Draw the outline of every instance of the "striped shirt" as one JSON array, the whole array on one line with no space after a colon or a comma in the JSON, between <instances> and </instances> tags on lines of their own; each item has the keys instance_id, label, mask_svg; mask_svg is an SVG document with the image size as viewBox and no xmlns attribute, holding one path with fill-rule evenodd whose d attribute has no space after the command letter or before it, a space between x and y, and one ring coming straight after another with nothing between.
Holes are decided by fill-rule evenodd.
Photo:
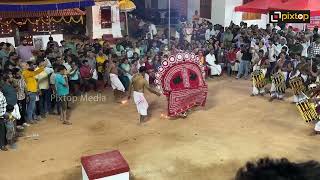
<instances>
[{"instance_id":1,"label":"striped shirt","mask_svg":"<svg viewBox=\"0 0 320 180\"><path fill-rule=\"evenodd\" d=\"M2 92L0 92L0 117L4 115L6 112L6 108L7 104L6 99Z\"/></svg>"}]
</instances>

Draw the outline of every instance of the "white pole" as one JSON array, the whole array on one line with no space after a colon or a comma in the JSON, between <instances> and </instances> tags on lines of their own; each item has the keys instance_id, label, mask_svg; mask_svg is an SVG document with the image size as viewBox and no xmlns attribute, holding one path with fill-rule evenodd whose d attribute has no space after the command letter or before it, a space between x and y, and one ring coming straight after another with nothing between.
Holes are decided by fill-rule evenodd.
<instances>
[{"instance_id":1,"label":"white pole","mask_svg":"<svg viewBox=\"0 0 320 180\"><path fill-rule=\"evenodd\" d=\"M125 11L126 21L126 28L127 36L129 36L128 25L128 18L127 11Z\"/></svg>"},{"instance_id":2,"label":"white pole","mask_svg":"<svg viewBox=\"0 0 320 180\"><path fill-rule=\"evenodd\" d=\"M169 17L169 24L168 22L169 28L168 41L168 45L169 47L167 48L170 48L170 44L171 34L171 0L167 0L169 1L169 14L168 19Z\"/></svg>"}]
</instances>

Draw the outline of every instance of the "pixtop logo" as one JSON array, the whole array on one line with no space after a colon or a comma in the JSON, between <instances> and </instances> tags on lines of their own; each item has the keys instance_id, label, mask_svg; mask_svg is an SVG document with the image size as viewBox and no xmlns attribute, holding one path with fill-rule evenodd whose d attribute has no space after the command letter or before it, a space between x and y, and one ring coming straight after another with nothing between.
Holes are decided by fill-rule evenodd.
<instances>
[{"instance_id":1,"label":"pixtop logo","mask_svg":"<svg viewBox=\"0 0 320 180\"><path fill-rule=\"evenodd\" d=\"M270 23L306 23L310 23L310 11L304 11L300 10L302 11L272 11L269 13L270 17Z\"/></svg>"}]
</instances>

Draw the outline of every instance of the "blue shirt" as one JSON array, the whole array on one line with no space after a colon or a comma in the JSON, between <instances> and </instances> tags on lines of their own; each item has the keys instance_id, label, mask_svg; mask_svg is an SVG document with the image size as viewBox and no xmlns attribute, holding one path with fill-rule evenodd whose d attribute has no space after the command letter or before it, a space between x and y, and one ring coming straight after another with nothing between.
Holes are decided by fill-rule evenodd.
<instances>
[{"instance_id":1,"label":"blue shirt","mask_svg":"<svg viewBox=\"0 0 320 180\"><path fill-rule=\"evenodd\" d=\"M55 82L56 92L58 96L65 96L69 94L69 90L68 85L66 88L65 84L67 84L65 79L63 75L59 74L56 74L55 77Z\"/></svg>"}]
</instances>

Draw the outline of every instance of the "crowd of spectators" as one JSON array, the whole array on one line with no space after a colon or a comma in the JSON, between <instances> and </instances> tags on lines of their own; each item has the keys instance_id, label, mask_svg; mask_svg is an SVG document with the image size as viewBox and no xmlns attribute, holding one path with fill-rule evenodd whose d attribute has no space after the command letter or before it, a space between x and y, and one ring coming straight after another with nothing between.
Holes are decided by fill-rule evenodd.
<instances>
[{"instance_id":1,"label":"crowd of spectators","mask_svg":"<svg viewBox=\"0 0 320 180\"><path fill-rule=\"evenodd\" d=\"M0 43L1 73L0 92L0 150L6 150L7 143L13 147L16 139L26 127L36 124L50 114L55 115L60 114L60 121L66 125L71 125L66 115L69 104L64 97L69 96L78 96L91 90L99 93L110 85L109 74L109 62L115 63L118 68L119 78L124 87L128 90L131 78L142 66L146 67L148 73L146 78L150 84L153 84L154 76L162 61L172 54L187 51L195 53L200 57L201 63L206 69L207 78L214 78L225 73L229 76L238 79L243 78L248 79L250 73L258 66L265 64L268 70L265 77L270 78L279 59L283 59L285 65L281 68L289 74L298 72L305 77L305 85L319 81L320 39L317 26L314 30L297 30L290 26L286 27L273 26L269 24L265 29L254 25L249 26L243 22L238 25L231 23L227 28L220 25L214 25L207 21L200 18L197 11L190 22L181 22L169 33L169 28L158 28L151 23L146 23L142 19L137 27L142 29L132 39L127 36L115 43L98 39L93 40L73 38L67 41L56 42L51 36L45 50L40 50L28 45L27 39L23 39L17 48L8 43Z\"/></svg>"}]
</instances>

